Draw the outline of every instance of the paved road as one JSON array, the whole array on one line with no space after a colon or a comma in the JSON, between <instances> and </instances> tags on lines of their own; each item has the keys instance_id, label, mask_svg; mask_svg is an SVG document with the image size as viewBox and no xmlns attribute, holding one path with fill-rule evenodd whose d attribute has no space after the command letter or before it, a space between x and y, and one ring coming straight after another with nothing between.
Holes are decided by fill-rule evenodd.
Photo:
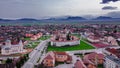
<instances>
[{"instance_id":1,"label":"paved road","mask_svg":"<svg viewBox=\"0 0 120 68\"><path fill-rule=\"evenodd\" d=\"M46 41L42 41L29 55L29 60L24 64L22 68L34 68L34 66L37 62L39 58L41 58L42 53L41 52L43 51L46 46L47 48L47 45L49 41L50 40L44 40Z\"/></svg>"}]
</instances>

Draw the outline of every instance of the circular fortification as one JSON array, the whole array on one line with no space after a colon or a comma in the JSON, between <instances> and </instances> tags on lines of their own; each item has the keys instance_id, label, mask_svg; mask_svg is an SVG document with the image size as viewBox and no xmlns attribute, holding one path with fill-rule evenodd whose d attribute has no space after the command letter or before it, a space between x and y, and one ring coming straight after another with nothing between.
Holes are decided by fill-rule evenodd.
<instances>
[{"instance_id":1,"label":"circular fortification","mask_svg":"<svg viewBox=\"0 0 120 68\"><path fill-rule=\"evenodd\" d=\"M51 46L61 47L62 46L72 46L80 44L80 39L75 36L73 36L69 34L55 34L57 35L53 35L51 38Z\"/></svg>"}]
</instances>

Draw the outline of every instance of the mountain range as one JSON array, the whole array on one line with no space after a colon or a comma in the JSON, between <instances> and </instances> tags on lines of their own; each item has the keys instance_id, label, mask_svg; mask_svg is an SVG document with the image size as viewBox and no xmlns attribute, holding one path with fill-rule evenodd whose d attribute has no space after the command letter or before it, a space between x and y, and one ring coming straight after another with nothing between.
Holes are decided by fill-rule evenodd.
<instances>
[{"instance_id":1,"label":"mountain range","mask_svg":"<svg viewBox=\"0 0 120 68\"><path fill-rule=\"evenodd\" d=\"M1 17L0 22L0 23L3 22L51 22L64 21L68 21L71 22L69 21L73 22L76 21L74 22L85 21L120 21L120 18L115 18L104 16L100 16L93 19L87 19L83 17L77 16L68 16L66 17L58 17L54 18L42 19L37 19L29 18L15 19L17 20L3 19Z\"/></svg>"}]
</instances>

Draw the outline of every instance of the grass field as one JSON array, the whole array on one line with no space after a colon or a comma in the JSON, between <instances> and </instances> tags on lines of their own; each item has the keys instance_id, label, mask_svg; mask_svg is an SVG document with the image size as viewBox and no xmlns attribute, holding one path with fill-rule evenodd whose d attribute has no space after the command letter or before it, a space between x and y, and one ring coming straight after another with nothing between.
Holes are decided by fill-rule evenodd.
<instances>
[{"instance_id":1,"label":"grass field","mask_svg":"<svg viewBox=\"0 0 120 68\"><path fill-rule=\"evenodd\" d=\"M26 44L26 48L34 48L41 42L30 42L27 46Z\"/></svg>"},{"instance_id":2,"label":"grass field","mask_svg":"<svg viewBox=\"0 0 120 68\"><path fill-rule=\"evenodd\" d=\"M24 37L24 40L28 40L29 42L30 38L26 37L25 39Z\"/></svg>"},{"instance_id":3,"label":"grass field","mask_svg":"<svg viewBox=\"0 0 120 68\"><path fill-rule=\"evenodd\" d=\"M42 37L38 39L40 40L46 40L50 38L52 36L42 36Z\"/></svg>"},{"instance_id":4,"label":"grass field","mask_svg":"<svg viewBox=\"0 0 120 68\"><path fill-rule=\"evenodd\" d=\"M75 46L71 46L63 47L57 47L51 46L49 45L47 49L47 51L70 51L79 50L83 50L94 49L94 47L89 44L85 43L87 42L81 41L80 40L80 44Z\"/></svg>"}]
</instances>

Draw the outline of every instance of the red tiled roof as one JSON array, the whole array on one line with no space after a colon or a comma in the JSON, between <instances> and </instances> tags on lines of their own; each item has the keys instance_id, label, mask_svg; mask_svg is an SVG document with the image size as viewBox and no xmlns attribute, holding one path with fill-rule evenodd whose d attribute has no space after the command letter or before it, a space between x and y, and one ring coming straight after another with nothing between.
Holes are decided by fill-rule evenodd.
<instances>
[{"instance_id":1,"label":"red tiled roof","mask_svg":"<svg viewBox=\"0 0 120 68\"><path fill-rule=\"evenodd\" d=\"M54 52L55 54L60 55L69 55L65 52Z\"/></svg>"},{"instance_id":2,"label":"red tiled roof","mask_svg":"<svg viewBox=\"0 0 120 68\"><path fill-rule=\"evenodd\" d=\"M102 54L92 53L88 55L88 59L95 59L96 55L98 59L103 59L104 57L104 55Z\"/></svg>"},{"instance_id":3,"label":"red tiled roof","mask_svg":"<svg viewBox=\"0 0 120 68\"><path fill-rule=\"evenodd\" d=\"M90 63L89 62L88 57L88 55L85 55L83 59L85 59L82 61L86 64Z\"/></svg>"},{"instance_id":4,"label":"red tiled roof","mask_svg":"<svg viewBox=\"0 0 120 68\"><path fill-rule=\"evenodd\" d=\"M120 49L111 48L107 48L106 50L117 56L119 59L120 57Z\"/></svg>"},{"instance_id":5,"label":"red tiled roof","mask_svg":"<svg viewBox=\"0 0 120 68\"><path fill-rule=\"evenodd\" d=\"M81 61L77 60L75 64L74 63L75 67L76 68L84 68L84 67Z\"/></svg>"},{"instance_id":6,"label":"red tiled roof","mask_svg":"<svg viewBox=\"0 0 120 68\"><path fill-rule=\"evenodd\" d=\"M103 54L91 53L92 54L88 54L84 56L84 63L87 64L89 63L94 64L94 61L91 61L92 59L95 60L95 58L100 59L104 59L104 55Z\"/></svg>"},{"instance_id":7,"label":"red tiled roof","mask_svg":"<svg viewBox=\"0 0 120 68\"><path fill-rule=\"evenodd\" d=\"M70 61L72 61L72 56L69 56L69 54L67 60Z\"/></svg>"},{"instance_id":8,"label":"red tiled roof","mask_svg":"<svg viewBox=\"0 0 120 68\"><path fill-rule=\"evenodd\" d=\"M101 43L92 43L93 45L94 46L98 48L103 48L109 46L109 45Z\"/></svg>"},{"instance_id":9,"label":"red tiled roof","mask_svg":"<svg viewBox=\"0 0 120 68\"><path fill-rule=\"evenodd\" d=\"M53 61L53 57L50 55L48 55L44 58L47 59L52 59Z\"/></svg>"}]
</instances>

